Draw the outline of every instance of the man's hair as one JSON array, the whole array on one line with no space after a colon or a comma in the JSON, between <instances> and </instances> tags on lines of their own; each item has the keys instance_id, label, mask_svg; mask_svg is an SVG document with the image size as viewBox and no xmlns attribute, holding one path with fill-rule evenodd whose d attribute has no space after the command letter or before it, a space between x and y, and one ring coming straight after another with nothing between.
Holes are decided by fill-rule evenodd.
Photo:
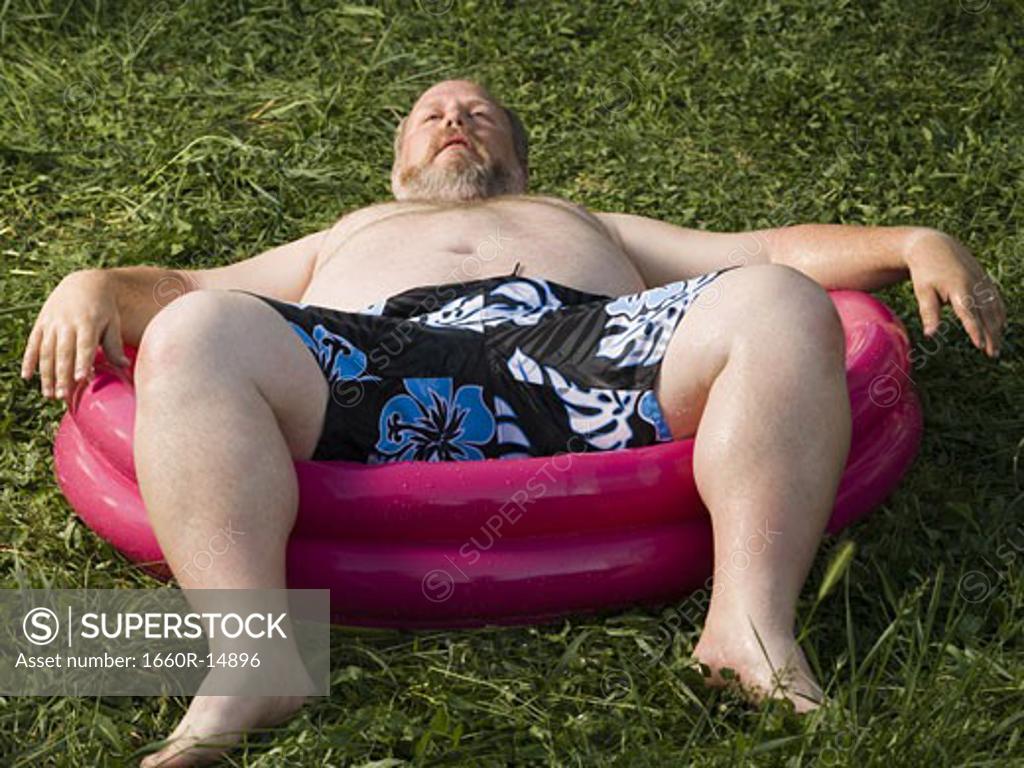
<instances>
[{"instance_id":1,"label":"man's hair","mask_svg":"<svg viewBox=\"0 0 1024 768\"><path fill-rule=\"evenodd\" d=\"M524 125L515 111L496 101L494 103L504 112L511 126L512 136L516 157L524 173L524 176L528 176L528 155L529 147L527 134ZM394 152L396 163L404 136L405 128L408 116L404 116L396 127L394 138Z\"/></svg>"}]
</instances>

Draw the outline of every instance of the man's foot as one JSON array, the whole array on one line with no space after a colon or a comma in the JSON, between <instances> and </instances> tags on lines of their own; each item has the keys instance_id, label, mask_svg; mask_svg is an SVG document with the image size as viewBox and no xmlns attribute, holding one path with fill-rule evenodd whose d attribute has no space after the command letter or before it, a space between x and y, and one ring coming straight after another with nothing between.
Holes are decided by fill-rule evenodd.
<instances>
[{"instance_id":1,"label":"man's foot","mask_svg":"<svg viewBox=\"0 0 1024 768\"><path fill-rule=\"evenodd\" d=\"M146 757L141 764L142 768L174 768L203 765L213 762L236 745L244 734L255 729L276 725L288 719L302 707L306 697L203 696L198 694L193 699L186 714L169 737L170 743L160 751Z\"/></svg>"},{"instance_id":2,"label":"man's foot","mask_svg":"<svg viewBox=\"0 0 1024 768\"><path fill-rule=\"evenodd\" d=\"M711 669L711 677L705 681L713 687L735 686L750 700L758 702L768 697L789 699L798 713L814 710L824 703L824 695L811 670L804 654L790 633L759 630L760 643L748 621L741 625L736 622L721 629L708 623L694 652L696 659ZM738 679L722 677L725 669L732 669Z\"/></svg>"}]
</instances>

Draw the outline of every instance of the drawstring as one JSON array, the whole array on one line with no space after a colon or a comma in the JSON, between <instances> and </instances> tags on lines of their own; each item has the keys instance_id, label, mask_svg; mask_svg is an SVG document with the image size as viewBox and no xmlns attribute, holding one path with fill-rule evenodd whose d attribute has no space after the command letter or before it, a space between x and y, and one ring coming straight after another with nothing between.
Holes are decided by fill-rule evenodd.
<instances>
[{"instance_id":1,"label":"drawstring","mask_svg":"<svg viewBox=\"0 0 1024 768\"><path fill-rule=\"evenodd\" d=\"M511 276L517 276L521 265L521 262L517 262Z\"/></svg>"}]
</instances>

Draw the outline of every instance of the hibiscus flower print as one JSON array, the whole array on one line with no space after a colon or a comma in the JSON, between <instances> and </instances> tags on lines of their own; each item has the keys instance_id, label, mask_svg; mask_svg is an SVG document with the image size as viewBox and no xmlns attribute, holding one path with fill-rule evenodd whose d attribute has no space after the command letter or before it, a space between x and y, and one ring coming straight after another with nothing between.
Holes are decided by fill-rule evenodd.
<instances>
[{"instance_id":1,"label":"hibiscus flower print","mask_svg":"<svg viewBox=\"0 0 1024 768\"><path fill-rule=\"evenodd\" d=\"M291 326L306 346L313 352L322 370L326 372L330 382L358 380L359 381L377 381L379 377L366 374L368 355L343 336L333 333L320 324L314 326L311 334L298 324L290 321Z\"/></svg>"},{"instance_id":2,"label":"hibiscus flower print","mask_svg":"<svg viewBox=\"0 0 1024 768\"><path fill-rule=\"evenodd\" d=\"M406 392L391 397L382 408L379 419L379 437L375 446L377 462L475 460L486 458L480 449L494 438L496 427L495 416L484 402L482 386L476 385L463 385L456 388L451 378L404 378Z\"/></svg>"}]
</instances>

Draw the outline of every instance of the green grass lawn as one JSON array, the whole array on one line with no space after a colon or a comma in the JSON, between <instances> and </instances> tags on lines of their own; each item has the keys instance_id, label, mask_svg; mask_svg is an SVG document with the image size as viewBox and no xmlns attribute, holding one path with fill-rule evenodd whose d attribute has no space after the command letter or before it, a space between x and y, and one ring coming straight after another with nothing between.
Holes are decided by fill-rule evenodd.
<instances>
[{"instance_id":1,"label":"green grass lawn","mask_svg":"<svg viewBox=\"0 0 1024 768\"><path fill-rule=\"evenodd\" d=\"M815 765L1024 765L1024 475L1020 322L1024 268L1024 9L1014 0L813 1L699 0L669 9L656 2L508 3L439 0L370 6L299 0L169 3L0 1L0 583L4 588L157 586L79 522L53 482L51 439L64 405L47 401L17 374L24 342L40 304L66 273L82 268L146 263L185 267L232 262L325 226L343 212L389 196L392 130L419 90L444 76L478 77L520 112L531 133L533 190L564 196L595 209L637 212L704 229L737 230L804 222L929 225L946 230L971 247L1005 292L1011 322L1000 360L987 360L950 319L935 340L924 340L908 284L884 293L911 331L927 422L922 452L902 486L874 515L825 545L802 597L806 644L835 705L800 719L780 704L751 709L731 694L706 691L689 658L700 627L688 618L666 638L666 618L702 616L690 602L515 629L412 633L340 629L334 633L332 695L231 758L239 765ZM118 766L171 729L187 703L180 698L0 698L0 766ZM856 543L852 562L830 593L815 605L828 563L845 540Z\"/></svg>"}]
</instances>

